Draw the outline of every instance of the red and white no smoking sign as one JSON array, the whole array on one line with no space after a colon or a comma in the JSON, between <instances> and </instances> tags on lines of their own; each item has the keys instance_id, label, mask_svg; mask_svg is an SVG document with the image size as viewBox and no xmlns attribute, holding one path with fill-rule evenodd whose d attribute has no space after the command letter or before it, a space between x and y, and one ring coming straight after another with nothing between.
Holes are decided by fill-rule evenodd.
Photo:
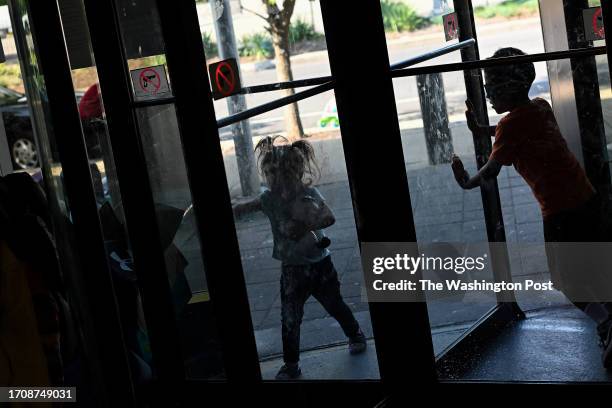
<instances>
[{"instance_id":1,"label":"red and white no smoking sign","mask_svg":"<svg viewBox=\"0 0 612 408\"><path fill-rule=\"evenodd\" d=\"M241 86L238 67L236 60L231 58L209 65L209 74L211 81L213 96L215 100L227 97L241 92Z\"/></svg>"},{"instance_id":2,"label":"red and white no smoking sign","mask_svg":"<svg viewBox=\"0 0 612 408\"><path fill-rule=\"evenodd\" d=\"M583 15L585 38L590 41L601 40L605 39L605 30L603 20L602 10L601 7L592 7L583 10Z\"/></svg>"},{"instance_id":3,"label":"red and white no smoking sign","mask_svg":"<svg viewBox=\"0 0 612 408\"><path fill-rule=\"evenodd\" d=\"M457 16L457 12L453 12L445 15L443 15L443 23L446 42L447 41L459 38L459 28Z\"/></svg>"},{"instance_id":4,"label":"red and white no smoking sign","mask_svg":"<svg viewBox=\"0 0 612 408\"><path fill-rule=\"evenodd\" d=\"M171 93L164 65L158 65L134 70L130 71L134 92L135 100L150 100L170 96Z\"/></svg>"}]
</instances>

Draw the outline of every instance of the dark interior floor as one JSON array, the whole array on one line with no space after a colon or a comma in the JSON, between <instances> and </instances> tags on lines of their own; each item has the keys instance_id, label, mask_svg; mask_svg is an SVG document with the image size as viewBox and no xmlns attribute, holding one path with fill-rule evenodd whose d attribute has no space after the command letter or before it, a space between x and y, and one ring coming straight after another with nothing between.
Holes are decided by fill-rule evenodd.
<instances>
[{"instance_id":1,"label":"dark interior floor","mask_svg":"<svg viewBox=\"0 0 612 408\"><path fill-rule=\"evenodd\" d=\"M612 382L612 373L605 370L601 363L602 350L599 346L594 323L579 310L570 305L559 305L526 312L526 319L513 323L505 328L498 336L483 347L480 353L472 357L468 368L460 374L451 366L449 371L450 379L513 382ZM350 356L345 345L339 345L301 352L302 379L379 379L374 341L370 340L367 352L356 356ZM278 357L261 361L263 379L273 379L278 369L282 364L282 359Z\"/></svg>"},{"instance_id":2,"label":"dark interior floor","mask_svg":"<svg viewBox=\"0 0 612 408\"><path fill-rule=\"evenodd\" d=\"M477 356L472 359L470 368L459 377L465 380L557 382L612 382L612 371L605 370L601 363L602 350L598 343L595 324L579 310L571 306L560 306L526 313L526 319L510 325Z\"/></svg>"}]
</instances>

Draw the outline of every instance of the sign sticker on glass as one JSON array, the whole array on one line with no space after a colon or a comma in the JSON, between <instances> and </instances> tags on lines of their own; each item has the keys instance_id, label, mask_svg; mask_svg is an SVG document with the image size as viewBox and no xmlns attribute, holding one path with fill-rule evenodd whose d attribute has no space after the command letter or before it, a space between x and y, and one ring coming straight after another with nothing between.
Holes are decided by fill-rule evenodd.
<instances>
[{"instance_id":1,"label":"sign sticker on glass","mask_svg":"<svg viewBox=\"0 0 612 408\"><path fill-rule=\"evenodd\" d=\"M457 39L459 35L459 29L457 15L455 12L443 15L443 23L446 41L451 41L449 40Z\"/></svg>"},{"instance_id":2,"label":"sign sticker on glass","mask_svg":"<svg viewBox=\"0 0 612 408\"><path fill-rule=\"evenodd\" d=\"M153 100L167 97L171 95L171 93L164 65L159 65L132 70L130 73L134 92L135 100L139 101L146 100Z\"/></svg>"},{"instance_id":3,"label":"sign sticker on glass","mask_svg":"<svg viewBox=\"0 0 612 408\"><path fill-rule=\"evenodd\" d=\"M585 38L590 41L599 40L605 39L605 30L604 28L602 11L601 7L592 7L583 10L583 17L585 33Z\"/></svg>"},{"instance_id":4,"label":"sign sticker on glass","mask_svg":"<svg viewBox=\"0 0 612 408\"><path fill-rule=\"evenodd\" d=\"M224 98L241 92L241 86L238 67L235 59L231 58L209 65L209 74L212 87L213 97L215 100Z\"/></svg>"}]
</instances>

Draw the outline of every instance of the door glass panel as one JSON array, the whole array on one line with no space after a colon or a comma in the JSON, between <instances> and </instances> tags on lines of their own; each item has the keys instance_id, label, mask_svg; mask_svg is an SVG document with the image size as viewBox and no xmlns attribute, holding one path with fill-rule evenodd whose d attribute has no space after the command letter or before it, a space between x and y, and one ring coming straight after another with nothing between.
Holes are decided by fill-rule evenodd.
<instances>
[{"instance_id":1,"label":"door glass panel","mask_svg":"<svg viewBox=\"0 0 612 408\"><path fill-rule=\"evenodd\" d=\"M362 275L351 200L343 154L338 118L333 93L326 92L238 123L219 129L228 185L232 199L238 207L252 200L270 186L261 175L253 149L263 138L281 135L291 142L303 140L312 144L321 175L313 177L313 183L336 215L336 222L327 232L331 241L330 249L340 285L340 292L367 337L372 337L367 303L361 297ZM270 44L264 31L270 24L260 17L275 12L275 5L267 9L261 1L197 3L199 21L208 65L232 55L232 36L236 39L243 87L330 75L319 1L295 1L288 40L289 53L276 46L275 57L264 51ZM274 242L270 221L262 211L249 211L243 214L239 210L235 219L256 338L264 379L273 379L283 359L281 312L281 261L272 258ZM331 314L339 313L342 321L351 321L343 307L330 306L327 310L311 295L305 304L301 332L301 363L305 379L336 378L344 379L379 378L374 350L368 350L365 356L358 356L359 368L345 358L347 337ZM218 119L308 88L309 87L233 96L215 101L215 112ZM318 363L322 357L333 359L326 363ZM288 66L286 55L291 55Z\"/></svg>"},{"instance_id":2,"label":"door glass panel","mask_svg":"<svg viewBox=\"0 0 612 408\"><path fill-rule=\"evenodd\" d=\"M529 186L513 166L504 166L498 179L501 203L512 274L514 281L519 282L531 279L537 281L548 282L550 277L545 252L542 218L539 205ZM567 304L566 300L556 291L537 292L533 291L516 291L515 294L521 308L526 312L553 305ZM550 85L547 73L546 62L535 63L536 78L529 92L529 98L542 98L552 105ZM496 125L505 114L497 114L487 99L488 114L491 125Z\"/></svg>"},{"instance_id":3,"label":"door glass panel","mask_svg":"<svg viewBox=\"0 0 612 408\"><path fill-rule=\"evenodd\" d=\"M553 154L559 147L557 143L537 144L537 139L528 132L534 128L551 142L551 130L539 127L538 119L530 119L524 131L529 137L522 142L512 166L503 166L498 181L513 281L525 283L529 280L546 284L555 283L553 290L516 290L515 295L527 318L506 327L491 345L475 354L470 363L477 366L459 375L461 379L475 379L525 381L592 381L609 381L609 376L601 365L600 349L595 346L597 337L608 332L604 322L609 316L609 292L597 298L586 294L593 288L593 273L607 265L601 252L588 253L588 249L603 245L592 241L609 240L610 214L595 201L577 205L573 200L584 184L576 174L583 172L567 161L560 167L551 157L568 157L561 153ZM538 86L545 80L537 75L544 63L535 63L536 80L529 93L531 99L540 98L550 105L565 143L607 205L610 190L605 119L606 99L607 65L601 74L596 64L603 64L592 57L559 61L575 70L554 70L562 65L549 64L545 86ZM548 207L573 205L563 210L551 211L544 220L535 193L543 194L546 190ZM552 197L557 182L553 177L565 169L573 169L563 176L563 194ZM526 160L537 156L539 162L530 164L537 172L536 185L532 174L533 191L526 182L530 178ZM558 360L556 355L569 347L574 350L572 359ZM491 124L516 111L495 114L489 109ZM502 357L514 362L510 370L506 364L503 370L495 362ZM609 278L605 276L598 282L598 289L609 287ZM557 260L565 255L565 263L573 261L571 269L564 268ZM540 351L523 360L527 343L531 354L534 349ZM546 369L521 370L525 364ZM572 298L570 289L577 289L578 299ZM563 284L571 279L577 279L571 287ZM557 166L553 175L546 166ZM594 81L595 75L603 82L603 86ZM548 120L542 120L549 127L552 123ZM586 369L578 375L580 366ZM554 245L565 245L556 250ZM517 132L512 137L521 137Z\"/></svg>"},{"instance_id":4,"label":"door glass panel","mask_svg":"<svg viewBox=\"0 0 612 408\"><path fill-rule=\"evenodd\" d=\"M237 55L242 87L327 76L331 76L319 0L297 1L291 14L290 27L286 35L288 49L284 51L271 38L283 38L267 31L272 26L262 18L274 13L277 6L271 6L268 10L261 0L234 1L223 0L196 3L205 52L208 64ZM302 128L301 133L310 134L325 130L329 113L333 113L336 104L318 94L298 105L290 105L290 109L300 109L293 113L296 125ZM235 98L231 105L227 100L220 99L214 102L215 109L218 119L308 88L298 88L271 92L251 93ZM251 132L253 136L262 136L285 131L283 109L264 113L251 120ZM276 2L284 17L282 2Z\"/></svg>"},{"instance_id":5,"label":"door glass panel","mask_svg":"<svg viewBox=\"0 0 612 408\"><path fill-rule=\"evenodd\" d=\"M452 24L452 19L448 20L443 17L454 12L452 1L438 0L426 2L418 0L380 0L381 8L384 24L390 63L393 64L442 47L459 42L456 38L446 39L444 23ZM462 58L458 52L454 52L414 65L418 66L425 66L445 63L460 62ZM399 91L399 101L404 92Z\"/></svg>"},{"instance_id":6,"label":"door glass panel","mask_svg":"<svg viewBox=\"0 0 612 408\"><path fill-rule=\"evenodd\" d=\"M166 269L172 292L186 371L188 378L223 378L223 366L219 343L204 271L199 234L191 206L192 201L174 104L169 102L153 106L136 108L140 138L157 213L157 221L166 264ZM155 1L144 0L132 1L116 0L122 37L127 57L126 63L130 70L156 67L158 79L149 81L137 75L138 81L133 81L133 89L138 99L138 86L152 86L161 92L169 79L166 73L164 46ZM164 97L171 95L167 88Z\"/></svg>"},{"instance_id":7,"label":"door glass panel","mask_svg":"<svg viewBox=\"0 0 612 408\"><path fill-rule=\"evenodd\" d=\"M158 210L158 222L161 234L160 239L168 245L165 255L167 271L172 290L182 343L187 375L191 378L219 378L222 374L222 362L220 356L220 345L215 329L211 302L204 272L199 235L191 205L192 200L188 182L174 104L169 104L138 109L137 114L142 142L155 203ZM181 220L179 224L168 225L168 220L175 218Z\"/></svg>"},{"instance_id":8,"label":"door glass panel","mask_svg":"<svg viewBox=\"0 0 612 408\"><path fill-rule=\"evenodd\" d=\"M490 57L498 48L509 47L516 47L529 54L545 52L538 0L503 0L505 1L474 2L474 15L480 53L481 58ZM551 0L555 3L559 0Z\"/></svg>"},{"instance_id":9,"label":"door glass panel","mask_svg":"<svg viewBox=\"0 0 612 408\"><path fill-rule=\"evenodd\" d=\"M488 257L487 236L482 201L479 189L463 190L456 183L450 167L450 157L453 152L461 158L467 171L473 175L476 170L475 152L472 134L466 126L464 110L466 96L462 72L450 72L442 75L436 74L428 78L420 77L421 96L415 84L416 79L411 77L393 80L397 105L401 103L397 96L399 89L410 89L415 96L410 105L414 112L411 118L403 116L398 106L399 120L403 147L419 250L427 252L427 248L438 248L447 256L459 256L466 243L472 243L483 253L478 255ZM439 354L466 332L472 325L497 304L496 296L490 292L474 292L446 291L443 296L436 296L430 291L427 298L429 316L435 353ZM494 282L491 268L487 268L470 278L490 282ZM426 276L434 281L443 281L457 276ZM420 103L424 103L423 112L436 112L435 116L422 114ZM431 99L425 95L435 95ZM450 106L462 106L457 109Z\"/></svg>"},{"instance_id":10,"label":"door glass panel","mask_svg":"<svg viewBox=\"0 0 612 408\"><path fill-rule=\"evenodd\" d=\"M50 117L50 110L45 81L39 64L37 47L31 28L28 3L24 1L14 1L11 6L11 21L17 22L13 28L29 110L22 111L28 120L21 122L22 130L29 130L29 135L37 140L38 158L41 168L30 168L26 170L37 181L44 183L50 214L50 221L42 216L52 230L59 258L65 293L61 295L67 303L57 295L58 303L52 308L47 303L45 310L48 313L58 312L57 306L61 304L63 312L56 316L68 325L58 328L57 333L53 332L53 340L47 339L46 347L62 347L62 355L59 360L52 360L63 373L63 381L52 385L75 386L86 391L79 400L84 404L89 405L105 399L104 380L99 376L102 371L96 358L98 346L90 312L90 300L85 297L85 279L79 258L79 254L75 252L76 244L70 206L64 190L63 171L57 148L57 141ZM35 252L43 247L37 246L28 248L29 254L41 255ZM71 324L73 318L74 322L72 337L66 330ZM45 273L53 273L53 266L49 261ZM40 324L49 325L45 330L52 330L51 321L46 321ZM37 382L39 386L45 383Z\"/></svg>"},{"instance_id":11,"label":"door glass panel","mask_svg":"<svg viewBox=\"0 0 612 408\"><path fill-rule=\"evenodd\" d=\"M288 141L276 140L278 145L296 142L306 142L312 146L318 170L313 171L312 184L320 193L335 216L335 223L324 230L331 243L328 248L336 272L326 269L324 261L308 261L313 269L309 273L305 266L282 266L283 262L292 265L300 252L299 248L283 252L282 247L289 242L276 230L277 246L271 224L283 219L274 212L273 206L278 205L279 211L290 205L291 200L275 199L269 190L272 182L257 169L257 190L264 193L244 197L242 187L245 172L236 153L241 142L221 137L227 180L233 200L236 226L262 372L264 379L273 379L283 361L283 349L290 360L292 347L299 347L303 379L368 379L379 378L378 367L374 347L368 305L363 294L363 276L351 197L344 159L340 128L336 127L303 139L281 134ZM368 348L363 355L349 356L347 349L347 337L356 327L352 321L353 315L368 340ZM283 346L283 333L294 333L296 329L302 331L299 345L289 339ZM293 303L300 305L305 301L301 323L291 323L301 312L292 310ZM333 282L337 278L342 299L339 299ZM308 273L315 274L311 282L304 281L303 276ZM253 137L251 146L256 146L264 137ZM327 92L320 96L329 100L334 94ZM262 200L263 207L249 205L258 200ZM222 135L237 125L220 129ZM302 237L297 242L307 243L306 238ZM310 179L311 175L305 175L304 181ZM291 290L293 284L297 289Z\"/></svg>"},{"instance_id":12,"label":"door glass panel","mask_svg":"<svg viewBox=\"0 0 612 408\"><path fill-rule=\"evenodd\" d=\"M548 52L580 48L605 44L605 39L597 40L603 33L603 18L597 10L601 3L599 0L584 0L572 2L566 2L559 0L539 0L539 12L542 28L544 49ZM506 44L517 47L516 43L512 44L509 39ZM517 33L518 38L522 37L521 33ZM533 40L538 38L534 33ZM530 47L526 44L525 49Z\"/></svg>"}]
</instances>

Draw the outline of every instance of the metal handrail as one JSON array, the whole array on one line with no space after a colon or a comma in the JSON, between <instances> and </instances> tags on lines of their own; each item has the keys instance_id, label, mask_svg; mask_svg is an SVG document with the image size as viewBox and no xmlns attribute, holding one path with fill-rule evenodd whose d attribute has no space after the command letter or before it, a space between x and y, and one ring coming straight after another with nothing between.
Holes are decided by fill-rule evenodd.
<instances>
[{"instance_id":1,"label":"metal handrail","mask_svg":"<svg viewBox=\"0 0 612 408\"><path fill-rule=\"evenodd\" d=\"M333 89L334 85L333 78L328 76L285 82L253 86L244 88L241 93L249 93L264 92L298 87L315 85L323 82L323 84L301 92L281 98L277 100L228 116L217 121L217 127L221 128L284 106ZM392 73L399 68L417 64L440 56L475 44L475 39L470 39L416 56L398 63L391 65Z\"/></svg>"},{"instance_id":2,"label":"metal handrail","mask_svg":"<svg viewBox=\"0 0 612 408\"><path fill-rule=\"evenodd\" d=\"M284 97L274 101L257 106L257 107L246 110L233 115L228 116L217 121L217 127L221 128L235 123L267 112L284 106L316 95L327 91L333 89L334 83L329 81L328 83Z\"/></svg>"},{"instance_id":3,"label":"metal handrail","mask_svg":"<svg viewBox=\"0 0 612 408\"><path fill-rule=\"evenodd\" d=\"M244 87L240 93L241 94L249 94L287 89L326 84L334 79L330 76L323 77L317 77L313 78L268 84L256 85L254 86Z\"/></svg>"},{"instance_id":4,"label":"metal handrail","mask_svg":"<svg viewBox=\"0 0 612 408\"><path fill-rule=\"evenodd\" d=\"M502 65L509 65L532 62L539 62L573 58L579 58L597 55L606 54L606 46L588 47L571 50L540 53L517 56L493 58L481 60L444 64L432 66L412 68L408 68L392 71L392 78L398 78L426 74L479 69Z\"/></svg>"},{"instance_id":5,"label":"metal handrail","mask_svg":"<svg viewBox=\"0 0 612 408\"><path fill-rule=\"evenodd\" d=\"M472 38L466 40L437 49L399 62L391 65L391 71L395 70L400 69L433 59L451 52L465 48L475 45L476 40Z\"/></svg>"},{"instance_id":6,"label":"metal handrail","mask_svg":"<svg viewBox=\"0 0 612 408\"><path fill-rule=\"evenodd\" d=\"M295 88L320 85L333 81L333 76L324 76L298 80L257 85L245 87L241 90L240 94L249 94ZM473 39L469 39L458 43L450 45L428 52L410 58L391 65L391 70L399 69L420 63L446 54L464 48L474 45L477 42Z\"/></svg>"}]
</instances>

